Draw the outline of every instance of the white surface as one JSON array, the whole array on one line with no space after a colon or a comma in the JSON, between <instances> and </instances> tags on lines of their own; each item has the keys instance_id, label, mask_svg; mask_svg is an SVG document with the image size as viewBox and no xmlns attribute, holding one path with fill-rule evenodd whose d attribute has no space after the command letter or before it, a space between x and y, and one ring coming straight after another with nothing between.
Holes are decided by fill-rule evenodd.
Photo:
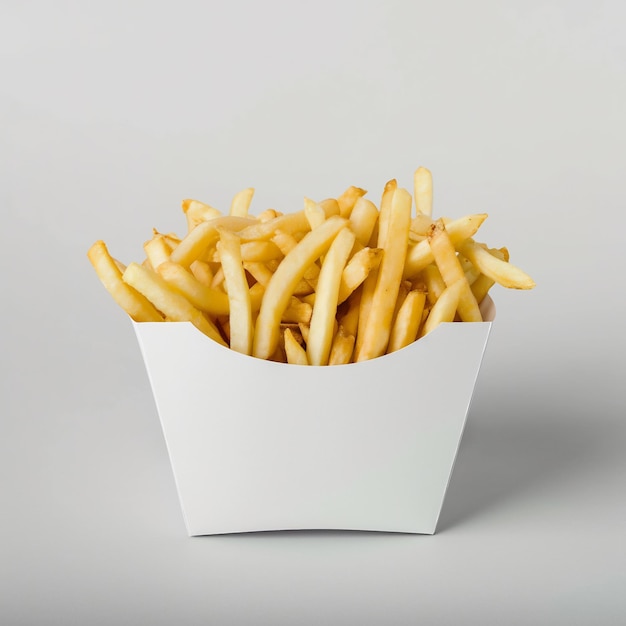
<instances>
[{"instance_id":1,"label":"white surface","mask_svg":"<svg viewBox=\"0 0 626 626\"><path fill-rule=\"evenodd\" d=\"M439 517L492 322L468 324L442 324L425 338L385 357L343 367L297 367L244 356L205 337L190 324L134 323L157 405L188 533L198 535L253 531L311 529L362 530L434 534Z\"/></svg>"},{"instance_id":2,"label":"white surface","mask_svg":"<svg viewBox=\"0 0 626 626\"><path fill-rule=\"evenodd\" d=\"M624 380L624 272L626 101L625 5L615 0L595 3L559 0L516 2L278 2L56 2L4 0L0 5L0 204L2 213L0 339L0 622L13 625L54 624L483 624L615 625L625 621L626 436ZM531 274L539 286L529 293L494 290L498 311L436 536L369 533L295 532L187 538L181 530L181 514L162 432L132 328L98 283L84 253L100 237L122 261L138 260L153 226L165 231L184 229L180 200L193 196L224 208L239 189L256 186L254 208L300 209L303 196L326 197L356 183L378 198L388 177L408 186L414 168L423 163L435 173L435 215L459 216L484 210L491 215L480 231L487 244L508 246L513 261Z\"/></svg>"}]
</instances>

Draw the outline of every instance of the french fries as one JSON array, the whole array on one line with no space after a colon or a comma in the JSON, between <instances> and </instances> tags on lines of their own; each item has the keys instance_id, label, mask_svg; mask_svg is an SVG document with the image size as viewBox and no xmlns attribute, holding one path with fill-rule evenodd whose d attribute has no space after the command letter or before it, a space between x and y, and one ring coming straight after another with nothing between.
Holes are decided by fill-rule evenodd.
<instances>
[{"instance_id":1,"label":"french fries","mask_svg":"<svg viewBox=\"0 0 626 626\"><path fill-rule=\"evenodd\" d=\"M339 196L316 201L305 197L303 210L290 214L267 208L256 216L249 214L254 188L248 188L236 193L226 213L195 199L182 202L188 230L182 238L154 230L144 245L145 259L125 265L110 255L103 241L95 242L87 255L106 290L135 322L188 321L215 342L246 355L298 365L342 365L373 359L403 348L435 330L441 323L483 321L479 306L495 284L512 289L532 289L536 284L528 274L510 262L507 248L490 248L474 238L488 214L469 214L456 219L433 217L433 187L431 171L421 166L414 171L412 194L392 179L385 184L378 208L361 187L350 186Z\"/></svg>"},{"instance_id":2,"label":"french fries","mask_svg":"<svg viewBox=\"0 0 626 626\"><path fill-rule=\"evenodd\" d=\"M101 281L117 303L125 310L130 317L136 321L163 321L164 317L147 298L123 280L123 273L125 269L117 260L111 257L105 243L101 240L93 244L88 253L88 257Z\"/></svg>"},{"instance_id":3,"label":"french fries","mask_svg":"<svg viewBox=\"0 0 626 626\"><path fill-rule=\"evenodd\" d=\"M252 317L252 306L249 288L243 265L240 239L233 233L224 229L219 229L220 239L217 245L224 274L229 303L230 348L247 355L251 354L253 332Z\"/></svg>"},{"instance_id":4,"label":"french fries","mask_svg":"<svg viewBox=\"0 0 626 626\"><path fill-rule=\"evenodd\" d=\"M259 358L268 359L275 352L278 342L278 335L280 320L298 283L303 277L308 267L320 257L330 246L335 236L346 224L346 220L338 216L332 216L306 235L287 255L278 267L269 282L263 300L255 328L253 348L253 355Z\"/></svg>"},{"instance_id":5,"label":"french fries","mask_svg":"<svg viewBox=\"0 0 626 626\"><path fill-rule=\"evenodd\" d=\"M313 309L307 346L307 355L310 365L327 365L330 354L333 336L340 285L344 268L355 241L355 235L349 228L345 227L337 234L324 259L317 286L315 302Z\"/></svg>"},{"instance_id":6,"label":"french fries","mask_svg":"<svg viewBox=\"0 0 626 626\"><path fill-rule=\"evenodd\" d=\"M407 248L411 216L411 196L404 188L394 189L384 234L383 254L369 312L363 330L363 342L357 352L356 361L368 360L380 356L385 353L390 338L392 318L401 282Z\"/></svg>"}]
</instances>

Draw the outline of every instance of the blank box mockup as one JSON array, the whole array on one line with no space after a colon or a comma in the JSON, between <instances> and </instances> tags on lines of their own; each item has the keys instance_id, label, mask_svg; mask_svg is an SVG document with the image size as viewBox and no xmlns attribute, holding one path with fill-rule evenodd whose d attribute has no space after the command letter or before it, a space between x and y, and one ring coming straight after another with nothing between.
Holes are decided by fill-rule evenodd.
<instances>
[{"instance_id":1,"label":"blank box mockup","mask_svg":"<svg viewBox=\"0 0 626 626\"><path fill-rule=\"evenodd\" d=\"M133 323L148 373L169 454L188 535L199 535L293 529L339 529L434 534L456 457L495 311L490 297L482 303L484 323L443 323L427 336L394 353L365 362L336 366L299 366L260 360L225 348L202 334L190 323Z\"/></svg>"}]
</instances>

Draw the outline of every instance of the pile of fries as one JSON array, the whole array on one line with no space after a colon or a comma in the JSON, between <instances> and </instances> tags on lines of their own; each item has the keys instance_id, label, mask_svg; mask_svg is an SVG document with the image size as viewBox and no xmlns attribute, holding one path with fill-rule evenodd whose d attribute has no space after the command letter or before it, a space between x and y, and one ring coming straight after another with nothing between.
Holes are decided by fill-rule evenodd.
<instances>
[{"instance_id":1,"label":"pile of fries","mask_svg":"<svg viewBox=\"0 0 626 626\"><path fill-rule=\"evenodd\" d=\"M125 266L110 255L104 242L97 241L87 254L100 279L117 303L137 322L189 321L212 340L248 356L301 365L334 365L365 361L400 349L426 335L444 321L482 322L479 305L495 282L507 288L530 289L536 285L527 274L510 263L507 248L491 248L473 239L487 214L472 214L458 219L432 218L433 185L431 171L421 166L414 173L414 196L392 179L385 185L379 206L366 197L366 190L351 185L338 197L316 202L306 197L303 210L286 215L269 208L253 218L249 211L255 189L244 189L235 195L227 215L198 200L186 200L181 204L187 220L187 233L183 238L154 230L151 239L144 244L145 260Z\"/></svg>"}]
</instances>

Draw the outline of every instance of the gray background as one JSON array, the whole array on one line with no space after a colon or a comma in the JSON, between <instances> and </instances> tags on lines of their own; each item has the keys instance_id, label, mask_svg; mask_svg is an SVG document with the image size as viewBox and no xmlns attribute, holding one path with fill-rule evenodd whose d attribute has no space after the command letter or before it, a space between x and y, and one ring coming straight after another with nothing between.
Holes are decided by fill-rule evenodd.
<instances>
[{"instance_id":1,"label":"gray background","mask_svg":"<svg viewBox=\"0 0 626 626\"><path fill-rule=\"evenodd\" d=\"M626 621L625 508L624 288L626 47L622 2L396 2L36 2L0 1L0 177L2 297L0 484L0 623L9 624L615 624ZM493 289L498 313L437 534L433 537L368 533L302 532L187 538L153 400L131 326L97 281L84 253L100 237L123 262L139 259L152 227L184 232L180 200L192 196L224 208L238 189L255 186L254 209L299 210L304 195L322 199L356 183L377 199L387 178L409 187L416 166L427 165L435 176L435 214L456 217L481 210L490 213L481 237L491 245L508 245L513 261L533 275L538 285L531 293Z\"/></svg>"}]
</instances>

